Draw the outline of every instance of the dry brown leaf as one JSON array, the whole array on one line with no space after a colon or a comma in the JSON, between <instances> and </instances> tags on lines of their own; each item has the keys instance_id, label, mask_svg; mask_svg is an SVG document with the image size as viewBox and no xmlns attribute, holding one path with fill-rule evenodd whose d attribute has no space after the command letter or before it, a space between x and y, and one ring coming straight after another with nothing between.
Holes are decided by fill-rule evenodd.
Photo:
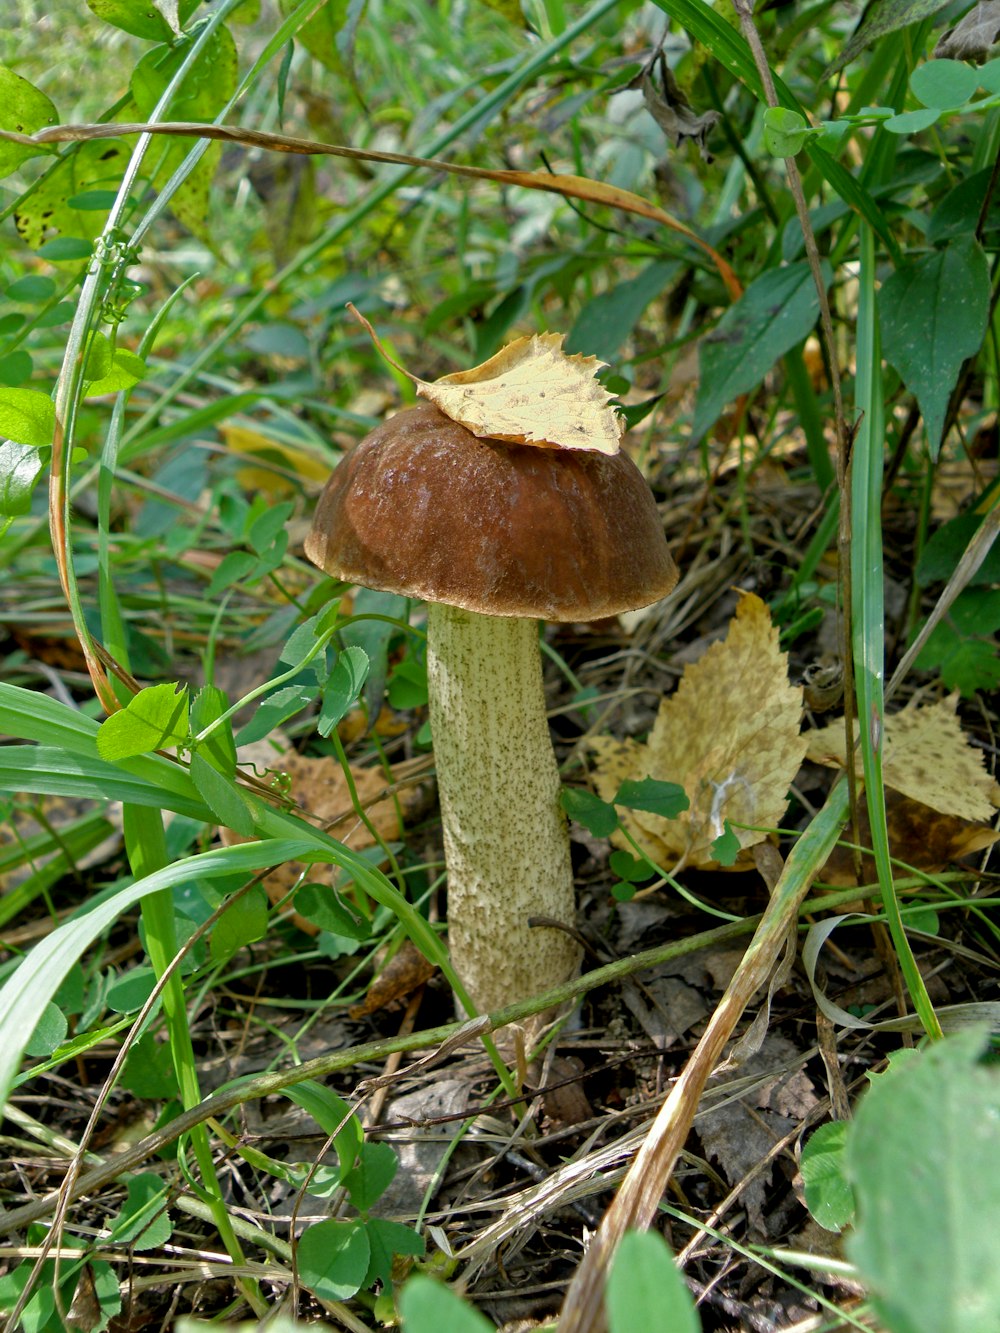
<instances>
[{"instance_id":1,"label":"dry brown leaf","mask_svg":"<svg viewBox=\"0 0 1000 1333\"><path fill-rule=\"evenodd\" d=\"M605 364L593 356L567 355L562 350L565 335L547 333L518 339L477 367L443 377L433 383L417 381L417 392L479 437L537 446L589 450L611 455L619 451L623 422L610 403L611 395L594 377Z\"/></svg>"},{"instance_id":2,"label":"dry brown leaf","mask_svg":"<svg viewBox=\"0 0 1000 1333\"><path fill-rule=\"evenodd\" d=\"M973 823L940 812L897 791L889 790L886 794L887 830L891 855L913 868L935 874L951 864L985 849L1000 840L1000 833L989 826ZM837 845L822 869L821 880L830 885L848 887L858 884L854 868L854 853L848 846ZM860 845L870 850L872 843L867 807L862 801L858 813ZM869 854L862 862L864 883L874 883L877 879L873 860Z\"/></svg>"},{"instance_id":3,"label":"dry brown leaf","mask_svg":"<svg viewBox=\"0 0 1000 1333\"><path fill-rule=\"evenodd\" d=\"M807 742L801 732L802 688L788 684L788 663L766 605L754 594L742 594L725 640L712 645L697 662L686 668L675 694L663 700L647 745L598 741L597 788L604 799L612 799L622 779L652 777L682 785L691 806L673 821L640 811L621 811L624 823L654 860L666 866L682 857L688 866L714 865L711 846L729 820L743 850L763 840L766 833L734 825L778 826L786 809L788 789L804 757Z\"/></svg>"},{"instance_id":4,"label":"dry brown leaf","mask_svg":"<svg viewBox=\"0 0 1000 1333\"><path fill-rule=\"evenodd\" d=\"M410 940L405 940L389 962L379 971L369 987L363 1001L349 1009L349 1017L355 1019L374 1013L396 1001L407 997L420 986L424 985L436 972L436 965L425 959Z\"/></svg>"},{"instance_id":5,"label":"dry brown leaf","mask_svg":"<svg viewBox=\"0 0 1000 1333\"><path fill-rule=\"evenodd\" d=\"M374 840L354 809L345 776L339 764L330 757L307 757L291 750L267 759L268 769L287 775L288 793L297 804L336 838L356 852L370 846ZM359 801L382 840L388 842L399 839L402 830L394 799L383 799L390 780L380 768L351 768ZM277 867L264 878L263 885L271 902L275 904L294 888L306 868L300 861L290 861ZM331 882L337 867L317 864L309 868L309 876L316 882ZM296 914L292 919L305 933L316 935L318 927ZM245 840L227 829L222 831L223 841L228 845Z\"/></svg>"},{"instance_id":6,"label":"dry brown leaf","mask_svg":"<svg viewBox=\"0 0 1000 1333\"><path fill-rule=\"evenodd\" d=\"M958 694L953 694L927 707L909 707L885 718L883 773L885 785L941 813L972 822L989 820L1000 801L1000 788L986 769L982 755L969 744L956 713ZM836 722L809 734L807 756L814 761L835 768L846 768L846 748L843 722ZM861 775L861 754L855 749L855 771Z\"/></svg>"},{"instance_id":7,"label":"dry brown leaf","mask_svg":"<svg viewBox=\"0 0 1000 1333\"><path fill-rule=\"evenodd\" d=\"M366 329L382 356L416 386L417 393L435 404L444 413L478 437L538 447L586 450L612 455L618 453L625 423L611 405L611 395L594 377L607 364L594 357L562 352L565 334L545 333L516 339L480 365L430 382L418 378L388 355L371 324L353 306L348 306Z\"/></svg>"}]
</instances>

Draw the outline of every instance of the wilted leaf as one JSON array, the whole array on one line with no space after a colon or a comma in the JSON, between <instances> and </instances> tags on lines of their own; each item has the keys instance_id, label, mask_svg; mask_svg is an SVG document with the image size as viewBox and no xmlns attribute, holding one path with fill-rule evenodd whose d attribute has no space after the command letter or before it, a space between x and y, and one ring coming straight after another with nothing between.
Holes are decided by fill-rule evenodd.
<instances>
[{"instance_id":1,"label":"wilted leaf","mask_svg":"<svg viewBox=\"0 0 1000 1333\"><path fill-rule=\"evenodd\" d=\"M398 366L380 345L371 324L356 312L384 357L414 383L418 394L436 404L444 413L479 437L541 447L581 449L615 455L619 449L624 424L611 404L611 395L594 377L605 364L592 357L563 352L564 334L544 333L515 340L486 361L469 370L448 375L430 384Z\"/></svg>"},{"instance_id":2,"label":"wilted leaf","mask_svg":"<svg viewBox=\"0 0 1000 1333\"><path fill-rule=\"evenodd\" d=\"M947 4L949 0L875 0L865 11L862 21L846 43L842 52L822 74L824 80L846 66L869 44L885 34L896 31L935 14Z\"/></svg>"},{"instance_id":3,"label":"wilted leaf","mask_svg":"<svg viewBox=\"0 0 1000 1333\"><path fill-rule=\"evenodd\" d=\"M891 855L916 869L933 874L941 871L956 861L985 849L1000 840L1000 833L987 825L974 823L938 811L899 792L889 789L886 794L887 831ZM857 884L853 852L845 846L836 846L823 868L820 878L827 884L848 887ZM870 850L872 843L867 807L863 802L858 813L858 838L861 846ZM875 882L874 863L870 856L863 860L865 883Z\"/></svg>"},{"instance_id":4,"label":"wilted leaf","mask_svg":"<svg viewBox=\"0 0 1000 1333\"><path fill-rule=\"evenodd\" d=\"M958 694L954 694L928 707L911 707L886 718L883 752L883 773L885 785L941 813L974 822L991 819L994 806L1000 804L1000 789L985 767L982 755L969 744L956 714ZM809 733L807 754L812 761L836 768L846 768L846 749L843 722L837 722ZM862 770L857 750L855 762L859 778Z\"/></svg>"},{"instance_id":5,"label":"wilted leaf","mask_svg":"<svg viewBox=\"0 0 1000 1333\"><path fill-rule=\"evenodd\" d=\"M646 109L675 149L688 140L695 142L703 160L710 163L713 159L707 148L707 136L721 118L721 113L713 110L700 114L694 111L678 84L661 51L628 86L640 89ZM656 82L655 73L659 73L660 85Z\"/></svg>"},{"instance_id":6,"label":"wilted leaf","mask_svg":"<svg viewBox=\"0 0 1000 1333\"><path fill-rule=\"evenodd\" d=\"M353 1020L375 1012L395 1001L406 997L429 980L436 970L436 966L428 961L410 941L406 939L385 967L381 969L367 990L364 1000L350 1009L349 1015Z\"/></svg>"},{"instance_id":7,"label":"wilted leaf","mask_svg":"<svg viewBox=\"0 0 1000 1333\"><path fill-rule=\"evenodd\" d=\"M787 806L787 792L804 756L807 741L800 731L802 689L787 682L787 655L779 650L777 633L765 604L753 594L742 595L725 641L712 645L698 662L687 668L675 693L663 701L647 745L598 738L594 743L598 756L595 784L603 799L613 800L623 780L650 776L681 785L689 797L690 808L671 820L641 811L622 810L622 822L656 863L667 866L683 856L687 865L704 866L716 863L712 844L723 835L728 820L742 850L762 841L767 834L739 825L778 826Z\"/></svg>"},{"instance_id":8,"label":"wilted leaf","mask_svg":"<svg viewBox=\"0 0 1000 1333\"><path fill-rule=\"evenodd\" d=\"M935 58L951 58L961 60L972 60L984 57L995 43L1000 32L1000 0L984 0L976 5L953 27L948 29L939 39L933 53Z\"/></svg>"}]
</instances>

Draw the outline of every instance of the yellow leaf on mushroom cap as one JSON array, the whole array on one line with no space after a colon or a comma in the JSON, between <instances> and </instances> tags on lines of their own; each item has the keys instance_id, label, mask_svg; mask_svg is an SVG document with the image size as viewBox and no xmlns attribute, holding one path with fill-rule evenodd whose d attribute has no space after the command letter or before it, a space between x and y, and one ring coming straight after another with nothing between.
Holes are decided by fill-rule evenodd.
<instances>
[{"instance_id":1,"label":"yellow leaf on mushroom cap","mask_svg":"<svg viewBox=\"0 0 1000 1333\"><path fill-rule=\"evenodd\" d=\"M619 451L623 422L610 403L611 396L594 376L606 364L591 356L568 355L561 350L565 335L546 333L518 339L477 367L446 376L432 383L416 380L417 392L478 437L543 447L591 450L610 455Z\"/></svg>"},{"instance_id":2,"label":"yellow leaf on mushroom cap","mask_svg":"<svg viewBox=\"0 0 1000 1333\"><path fill-rule=\"evenodd\" d=\"M985 767L983 756L970 745L956 714L958 695L953 694L927 707L909 707L885 718L883 773L885 785L941 813L974 822L990 819L1000 801L1000 788ZM846 768L844 723L840 720L809 734L808 758L830 767ZM861 774L861 755L855 750L856 773Z\"/></svg>"},{"instance_id":3,"label":"yellow leaf on mushroom cap","mask_svg":"<svg viewBox=\"0 0 1000 1333\"><path fill-rule=\"evenodd\" d=\"M788 682L788 663L766 605L754 594L742 594L725 640L711 645L697 662L686 668L676 691L663 700L647 744L599 739L593 743L598 756L595 784L602 798L612 800L622 779L652 777L682 785L690 801L689 808L673 820L640 811L620 810L624 825L656 862L665 866L683 857L686 865L700 867L714 864L711 845L724 831L725 821L768 828L779 825L786 809L788 790L805 755L806 739L801 733L802 689ZM763 831L733 827L743 850L765 839Z\"/></svg>"}]
</instances>

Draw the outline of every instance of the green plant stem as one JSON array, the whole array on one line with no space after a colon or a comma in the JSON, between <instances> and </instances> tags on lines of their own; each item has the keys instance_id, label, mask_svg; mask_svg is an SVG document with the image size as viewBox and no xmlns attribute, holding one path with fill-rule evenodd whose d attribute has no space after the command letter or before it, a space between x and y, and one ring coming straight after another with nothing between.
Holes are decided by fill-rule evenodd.
<instances>
[{"instance_id":1,"label":"green plant stem","mask_svg":"<svg viewBox=\"0 0 1000 1333\"><path fill-rule=\"evenodd\" d=\"M862 223L859 304L857 326L857 404L862 416L855 443L852 470L852 504L854 531L850 554L855 605L852 641L861 751L874 860L886 919L903 976L927 1035L940 1038L942 1031L911 950L900 915L890 859L882 766L885 734L883 568L881 514L884 441L884 416L879 328L875 304L876 270L874 237L871 229ZM848 753L853 755L853 738L849 734Z\"/></svg>"}]
</instances>

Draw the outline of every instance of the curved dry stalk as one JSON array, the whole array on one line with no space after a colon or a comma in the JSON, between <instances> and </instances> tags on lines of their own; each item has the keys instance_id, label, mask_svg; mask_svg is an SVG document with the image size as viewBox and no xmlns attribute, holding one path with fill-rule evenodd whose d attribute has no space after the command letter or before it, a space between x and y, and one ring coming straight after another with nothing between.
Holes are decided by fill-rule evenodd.
<instances>
[{"instance_id":1,"label":"curved dry stalk","mask_svg":"<svg viewBox=\"0 0 1000 1333\"><path fill-rule=\"evenodd\" d=\"M559 1333L598 1333L605 1328L604 1292L611 1261L625 1231L646 1228L652 1223L671 1173L691 1127L702 1094L739 1019L757 990L765 985L797 917L800 904L836 842L848 811L848 788L842 780L835 785L826 802L792 850L750 944L694 1052L661 1109L571 1283L559 1319Z\"/></svg>"}]
</instances>

